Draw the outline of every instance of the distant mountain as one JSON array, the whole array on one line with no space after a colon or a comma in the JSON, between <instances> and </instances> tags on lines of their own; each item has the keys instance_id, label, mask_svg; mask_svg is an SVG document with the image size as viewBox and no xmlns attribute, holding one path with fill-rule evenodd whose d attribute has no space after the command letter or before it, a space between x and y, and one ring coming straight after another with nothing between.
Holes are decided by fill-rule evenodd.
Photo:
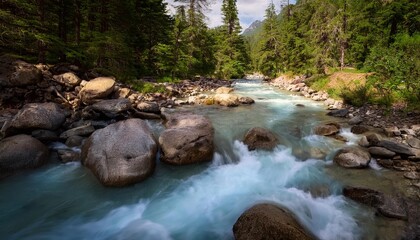
<instances>
[{"instance_id":1,"label":"distant mountain","mask_svg":"<svg viewBox=\"0 0 420 240\"><path fill-rule=\"evenodd\" d=\"M259 20L257 20L253 22L242 34L244 36L249 36L254 34L256 30L257 30L262 26L263 22Z\"/></svg>"}]
</instances>

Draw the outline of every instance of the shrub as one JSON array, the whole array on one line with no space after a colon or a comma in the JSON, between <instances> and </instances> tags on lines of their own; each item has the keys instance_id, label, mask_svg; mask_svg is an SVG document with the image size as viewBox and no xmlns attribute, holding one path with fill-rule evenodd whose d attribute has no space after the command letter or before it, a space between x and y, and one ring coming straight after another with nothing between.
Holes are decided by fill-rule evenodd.
<instances>
[{"instance_id":1,"label":"shrub","mask_svg":"<svg viewBox=\"0 0 420 240\"><path fill-rule=\"evenodd\" d=\"M368 85L359 85L352 89L342 89L341 92L340 96L343 100L345 103L353 105L357 107L360 107L367 103L373 102L372 101L372 90L370 86Z\"/></svg>"}]
</instances>

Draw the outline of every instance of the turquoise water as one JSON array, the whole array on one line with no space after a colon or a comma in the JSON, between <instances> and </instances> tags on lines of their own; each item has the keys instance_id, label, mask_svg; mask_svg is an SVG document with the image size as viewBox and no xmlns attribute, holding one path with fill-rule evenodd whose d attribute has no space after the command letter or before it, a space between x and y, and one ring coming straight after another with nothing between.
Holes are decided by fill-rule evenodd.
<instances>
[{"instance_id":1,"label":"turquoise water","mask_svg":"<svg viewBox=\"0 0 420 240\"><path fill-rule=\"evenodd\" d=\"M345 143L323 137L312 135L311 130L317 124L334 120L326 116L322 105L275 89L258 81L236 82L236 93L254 98L257 104L235 108L223 108L215 106L187 107L177 110L204 114L210 117L216 130L216 152L212 162L204 164L178 167L165 165L158 162L154 175L145 181L129 187L117 189L103 187L86 168L77 163L64 164L52 163L39 169L14 176L0 182L0 235L2 239L178 239L233 239L232 227L236 220L246 209L259 202L274 202L291 210L306 228L321 239L384 239L395 236L402 225L398 223L388 228L388 222L376 219L373 212L346 199L340 194L343 183L353 183L351 179L356 176L363 181L391 181L381 169L350 172L336 167L331 160L334 151L346 144L354 144L358 138L345 129L343 133L351 142ZM248 129L255 126L268 128L280 136L281 144L273 152L259 151L249 152L241 140ZM148 122L157 135L163 128L160 122ZM311 158L311 148L326 155L318 160ZM305 104L304 108L296 107L296 103Z\"/></svg>"}]
</instances>

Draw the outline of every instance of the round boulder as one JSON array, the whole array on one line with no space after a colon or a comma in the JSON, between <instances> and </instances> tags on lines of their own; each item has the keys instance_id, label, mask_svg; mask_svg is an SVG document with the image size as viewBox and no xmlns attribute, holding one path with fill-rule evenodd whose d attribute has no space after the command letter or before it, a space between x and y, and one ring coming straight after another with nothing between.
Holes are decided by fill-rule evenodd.
<instances>
[{"instance_id":1,"label":"round boulder","mask_svg":"<svg viewBox=\"0 0 420 240\"><path fill-rule=\"evenodd\" d=\"M307 232L291 213L277 206L270 204L258 204L249 209L242 214L233 226L233 232L236 240L258 240L271 239L294 240L298 239L301 240L316 239L311 233Z\"/></svg>"},{"instance_id":2,"label":"round boulder","mask_svg":"<svg viewBox=\"0 0 420 240\"><path fill-rule=\"evenodd\" d=\"M102 129L95 131L85 142L82 149L82 164L89 168L104 186L118 187L124 186L142 181L152 174L155 168L155 163L157 151L157 143L151 131L146 123L139 119L129 119L108 126Z\"/></svg>"},{"instance_id":3,"label":"round boulder","mask_svg":"<svg viewBox=\"0 0 420 240\"><path fill-rule=\"evenodd\" d=\"M159 142L162 150L161 161L169 164L178 165L183 165L208 161L211 161L214 153L214 129L209 119L203 116L197 115L192 115L188 114L184 115L177 114L175 115L171 115L167 117L168 120L166 124L167 129L159 136Z\"/></svg>"},{"instance_id":4,"label":"round boulder","mask_svg":"<svg viewBox=\"0 0 420 240\"><path fill-rule=\"evenodd\" d=\"M22 86L31 85L38 83L42 78L42 72L37 68L33 65L20 60L12 59L14 58L4 55L0 57L0 86L18 86L18 87Z\"/></svg>"},{"instance_id":5,"label":"round boulder","mask_svg":"<svg viewBox=\"0 0 420 240\"><path fill-rule=\"evenodd\" d=\"M215 103L220 105L222 106L231 107L235 107L239 106L240 103L239 98L237 95L231 94L216 94L214 97L214 99Z\"/></svg>"},{"instance_id":6,"label":"round boulder","mask_svg":"<svg viewBox=\"0 0 420 240\"><path fill-rule=\"evenodd\" d=\"M104 77L100 77L92 80L88 82L87 83L82 89L79 94L81 98L84 103L88 103L92 102L93 101L91 100L104 98L108 96L113 92L115 83L115 80L111 78Z\"/></svg>"},{"instance_id":7,"label":"round boulder","mask_svg":"<svg viewBox=\"0 0 420 240\"><path fill-rule=\"evenodd\" d=\"M326 136L330 136L336 134L340 131L340 127L338 124L334 123L327 123L329 124L324 124L316 126L314 129L314 133L317 135Z\"/></svg>"},{"instance_id":8,"label":"round boulder","mask_svg":"<svg viewBox=\"0 0 420 240\"><path fill-rule=\"evenodd\" d=\"M244 142L248 147L249 150L263 149L264 150L271 150L275 148L279 143L279 141L275 134L266 129L258 127L257 127L250 129L246 134L244 138Z\"/></svg>"},{"instance_id":9,"label":"round boulder","mask_svg":"<svg viewBox=\"0 0 420 240\"><path fill-rule=\"evenodd\" d=\"M59 128L64 122L66 118L65 112L61 109L59 105L55 103L32 103L24 106L15 116L12 121L12 127L19 129L41 129L54 130Z\"/></svg>"},{"instance_id":10,"label":"round boulder","mask_svg":"<svg viewBox=\"0 0 420 240\"><path fill-rule=\"evenodd\" d=\"M10 173L18 169L33 168L39 167L48 161L49 151L47 147L42 143L38 140L28 135L21 134L6 138L0 141L0 175L7 173Z\"/></svg>"},{"instance_id":11,"label":"round boulder","mask_svg":"<svg viewBox=\"0 0 420 240\"><path fill-rule=\"evenodd\" d=\"M371 158L370 153L361 148L355 147L345 147L347 148L340 149L336 154L334 158L334 162L335 162L339 165L346 168L363 168L367 167L370 161Z\"/></svg>"}]
</instances>

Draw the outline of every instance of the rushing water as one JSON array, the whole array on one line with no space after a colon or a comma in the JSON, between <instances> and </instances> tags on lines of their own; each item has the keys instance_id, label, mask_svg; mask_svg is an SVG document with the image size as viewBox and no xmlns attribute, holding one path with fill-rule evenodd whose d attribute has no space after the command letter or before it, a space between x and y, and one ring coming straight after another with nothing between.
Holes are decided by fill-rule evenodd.
<instances>
[{"instance_id":1,"label":"rushing water","mask_svg":"<svg viewBox=\"0 0 420 240\"><path fill-rule=\"evenodd\" d=\"M353 144L359 139L345 128L342 133L350 142L344 143L332 139L312 135L311 130L316 124L333 120L325 116L323 105L282 92L256 81L236 82L236 93L252 97L257 101L254 105L228 109L214 106L188 107L181 110L204 114L210 117L216 130L216 151L212 163L178 167L158 163L154 175L142 183L121 189L103 187L86 168L77 163L64 164L52 163L39 169L14 176L0 182L0 239L143 239L148 240L183 239L233 239L232 226L241 213L256 203L271 202L279 204L291 210L308 230L321 239L394 239L403 225L400 221L389 222L375 217L373 211L355 204L341 195L343 184L373 184L392 192L393 175L373 164L370 170L347 170L336 167L331 160L335 150L346 144ZM248 129L255 126L268 128L279 135L282 143L273 152L259 151L250 152L240 141ZM149 122L157 135L163 128L159 122ZM306 106L296 107L297 102Z\"/></svg>"}]
</instances>

